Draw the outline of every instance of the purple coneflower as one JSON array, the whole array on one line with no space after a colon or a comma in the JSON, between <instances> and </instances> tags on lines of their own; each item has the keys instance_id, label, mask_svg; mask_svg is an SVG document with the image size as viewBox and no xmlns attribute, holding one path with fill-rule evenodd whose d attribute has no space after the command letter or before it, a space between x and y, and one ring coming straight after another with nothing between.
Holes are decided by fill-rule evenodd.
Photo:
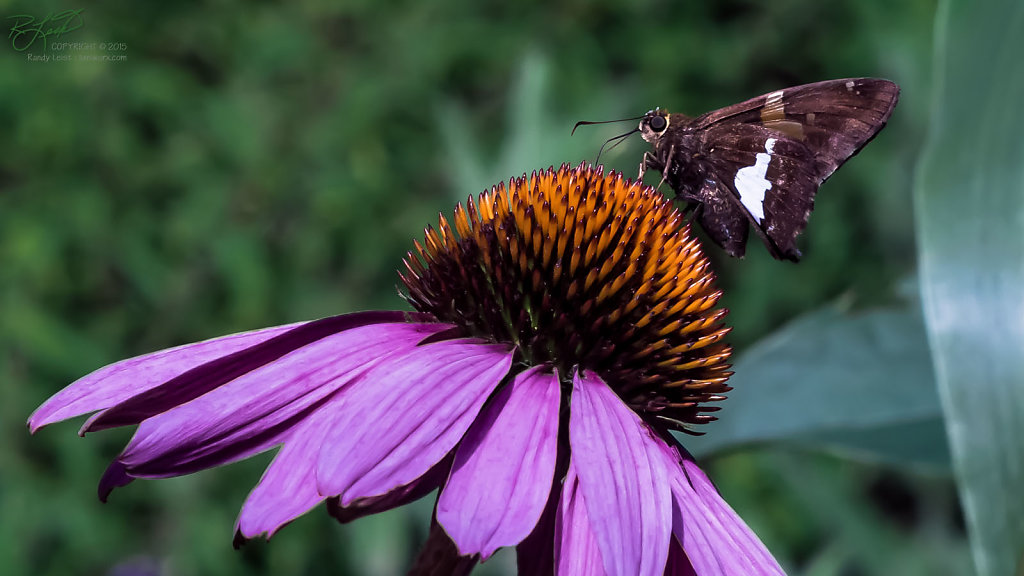
<instances>
[{"instance_id":1,"label":"purple coneflower","mask_svg":"<svg viewBox=\"0 0 1024 576\"><path fill-rule=\"evenodd\" d=\"M30 430L93 411L80 433L138 424L136 434L100 480L100 498L135 479L177 476L239 460L280 445L280 450L243 506L235 529L238 541L273 532L326 500L329 512L343 522L405 504L440 488L431 533L412 573L464 573L502 547L516 546L520 574L696 575L782 575L781 568L669 432L707 421L728 388L730 350L708 261L672 203L650 187L581 164L513 180L457 207L453 227L444 218L405 259L404 296L417 312L363 312L222 337L121 361L80 379L44 403L29 419Z\"/></svg>"}]
</instances>

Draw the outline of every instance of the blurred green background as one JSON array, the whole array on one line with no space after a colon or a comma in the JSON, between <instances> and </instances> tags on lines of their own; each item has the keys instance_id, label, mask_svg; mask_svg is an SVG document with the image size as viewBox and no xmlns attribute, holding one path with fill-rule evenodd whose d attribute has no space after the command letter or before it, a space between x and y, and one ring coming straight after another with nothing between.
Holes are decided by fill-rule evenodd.
<instances>
[{"instance_id":1,"label":"blurred green background","mask_svg":"<svg viewBox=\"0 0 1024 576\"><path fill-rule=\"evenodd\" d=\"M772 261L754 238L746 260L734 261L712 248L739 354L801 314L840 302L845 312L899 305L916 264L910 182L928 121L934 0L804 1L484 3L456 0L425 3L334 2L252 3L224 0L210 3L0 2L0 17L83 8L84 25L66 41L125 43L122 62L31 62L7 42L0 46L0 509L0 562L4 574L58 575L71 574L401 574L426 531L430 502L340 527L317 509L272 539L231 550L232 521L270 456L179 479L135 482L100 505L93 487L131 431L76 437L77 423L58 424L30 438L23 423L34 407L80 375L120 358L227 333L357 310L401 308L394 272L413 239L457 202L501 180L553 164L591 161L603 141L632 124L570 130L575 121L632 117L656 106L696 114L790 85L849 76L882 76L899 82L904 94L887 130L823 186L802 244L806 259L798 266ZM793 574L967 574L971 564L949 464L902 466L853 453L780 443L757 450L710 451L705 463L723 492ZM601 159L610 167L634 175L645 144L637 137ZM513 554L500 554L479 572L505 574L514 566Z\"/></svg>"}]
</instances>

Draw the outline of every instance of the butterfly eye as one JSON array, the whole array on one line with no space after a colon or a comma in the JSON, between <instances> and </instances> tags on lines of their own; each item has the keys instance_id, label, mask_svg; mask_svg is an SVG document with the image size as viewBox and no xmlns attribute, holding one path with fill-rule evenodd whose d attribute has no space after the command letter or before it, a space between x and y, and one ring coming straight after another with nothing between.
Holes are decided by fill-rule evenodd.
<instances>
[{"instance_id":1,"label":"butterfly eye","mask_svg":"<svg viewBox=\"0 0 1024 576\"><path fill-rule=\"evenodd\" d=\"M650 119L649 125L651 129L655 132L660 132L664 130L667 126L667 120L662 116L655 116Z\"/></svg>"}]
</instances>

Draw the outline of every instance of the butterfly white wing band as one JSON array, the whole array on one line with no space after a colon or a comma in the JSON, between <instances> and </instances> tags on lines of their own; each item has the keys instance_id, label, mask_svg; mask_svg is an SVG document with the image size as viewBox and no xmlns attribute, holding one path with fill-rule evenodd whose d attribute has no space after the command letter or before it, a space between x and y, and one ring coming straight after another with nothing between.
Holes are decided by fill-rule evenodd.
<instances>
[{"instance_id":1,"label":"butterfly white wing band","mask_svg":"<svg viewBox=\"0 0 1024 576\"><path fill-rule=\"evenodd\" d=\"M741 202L753 217L760 223L764 221L764 200L766 192L772 188L772 183L766 177L768 167L774 150L776 138L768 138L765 143L765 152L756 154L755 164L741 169L736 172L734 183L735 189L739 193Z\"/></svg>"}]
</instances>

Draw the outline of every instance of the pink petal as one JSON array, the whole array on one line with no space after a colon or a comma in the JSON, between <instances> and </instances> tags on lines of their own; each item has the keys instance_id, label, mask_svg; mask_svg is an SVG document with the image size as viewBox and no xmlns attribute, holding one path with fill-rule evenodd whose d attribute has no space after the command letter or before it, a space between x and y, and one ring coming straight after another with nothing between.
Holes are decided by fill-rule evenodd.
<instances>
[{"instance_id":1,"label":"pink petal","mask_svg":"<svg viewBox=\"0 0 1024 576\"><path fill-rule=\"evenodd\" d=\"M290 430L316 410L333 394L374 365L393 355L410 349L423 339L448 327L443 324L371 324L331 335L298 349L267 365L245 374L191 401L144 421L119 459L134 476L161 477L184 474L246 457L273 446Z\"/></svg>"},{"instance_id":2,"label":"pink petal","mask_svg":"<svg viewBox=\"0 0 1024 576\"><path fill-rule=\"evenodd\" d=\"M99 369L69 385L42 404L29 418L28 425L33 433L42 427L62 420L108 408L153 388L200 365L258 344L304 324L297 323L288 325L235 334L164 350L124 360Z\"/></svg>"},{"instance_id":3,"label":"pink petal","mask_svg":"<svg viewBox=\"0 0 1024 576\"><path fill-rule=\"evenodd\" d=\"M715 567L728 567L721 574L742 574L754 576L786 576L784 571L763 544L744 522L722 498L707 476L691 460L683 460L683 466L690 482L673 482L673 490L683 514L683 527L677 534L699 574L716 574ZM710 546L699 553L693 552L687 540L688 535L695 536L695 532L703 532L703 540L709 542ZM696 546L700 548L700 539L692 538ZM714 556L714 562L707 562L709 556ZM698 564L698 556L702 559L703 564Z\"/></svg>"},{"instance_id":4,"label":"pink petal","mask_svg":"<svg viewBox=\"0 0 1024 576\"><path fill-rule=\"evenodd\" d=\"M696 573L702 576L730 576L738 574L754 576L785 576L784 572L769 552L743 521L721 497L708 478L690 458L681 459L675 447L663 446L664 463L669 475L675 502L674 534L682 545Z\"/></svg>"},{"instance_id":5,"label":"pink petal","mask_svg":"<svg viewBox=\"0 0 1024 576\"><path fill-rule=\"evenodd\" d=\"M603 576L607 573L588 513L588 509L582 492L579 488L579 482L574 461L571 459L565 480L555 521L555 550L556 572L557 576Z\"/></svg>"},{"instance_id":6,"label":"pink petal","mask_svg":"<svg viewBox=\"0 0 1024 576\"><path fill-rule=\"evenodd\" d=\"M236 524L236 533L248 540L266 532L268 539L280 528L319 504L324 499L316 490L315 463L322 439L323 430L332 415L329 410L323 409L315 413L294 430L263 475L260 481L245 501Z\"/></svg>"},{"instance_id":7,"label":"pink petal","mask_svg":"<svg viewBox=\"0 0 1024 576\"><path fill-rule=\"evenodd\" d=\"M98 497L103 502L107 502L110 493L116 488L125 486L132 482L134 478L128 474L124 465L115 459L107 468L101 478L98 488Z\"/></svg>"},{"instance_id":8,"label":"pink petal","mask_svg":"<svg viewBox=\"0 0 1024 576\"><path fill-rule=\"evenodd\" d=\"M448 476L454 459L454 454L450 453L422 476L410 483L396 488L384 495L357 500L342 508L338 497L332 497L327 500L327 509L329 514L341 523L348 523L360 518L399 507L417 500L438 489L444 482Z\"/></svg>"},{"instance_id":9,"label":"pink petal","mask_svg":"<svg viewBox=\"0 0 1024 576\"><path fill-rule=\"evenodd\" d=\"M596 540L600 546L606 572L611 575L662 575L666 564L672 523L672 502L662 449L663 444L640 419L594 372L575 375L570 415L569 434L573 457L580 480L580 490L584 497Z\"/></svg>"},{"instance_id":10,"label":"pink petal","mask_svg":"<svg viewBox=\"0 0 1024 576\"><path fill-rule=\"evenodd\" d=\"M545 507L551 488L557 449L560 390L557 374L542 367L534 367L516 376L512 383L499 392L472 425L458 449L450 477L439 499L436 512L438 521L456 544L461 555L479 554L484 561L500 547L518 545L535 527Z\"/></svg>"},{"instance_id":11,"label":"pink petal","mask_svg":"<svg viewBox=\"0 0 1024 576\"><path fill-rule=\"evenodd\" d=\"M421 476L450 451L457 444L478 414L483 404L511 367L512 353L505 347L468 339L444 341L423 345L378 364L347 390L344 396L344 412L351 415L350 419L336 421L326 437L319 457L317 473L320 493L326 496L339 495L342 506L346 506L358 499L382 495Z\"/></svg>"},{"instance_id":12,"label":"pink petal","mask_svg":"<svg viewBox=\"0 0 1024 576\"><path fill-rule=\"evenodd\" d=\"M330 335L365 326L387 323L404 323L410 321L410 316L402 312L384 311L369 311L325 318L300 325L273 338L195 367L155 387L149 389L95 415L83 427L81 433L137 423L199 397L234 379L265 365L269 364L290 353Z\"/></svg>"},{"instance_id":13,"label":"pink petal","mask_svg":"<svg viewBox=\"0 0 1024 576\"><path fill-rule=\"evenodd\" d=\"M291 434L244 504L236 525L236 544L265 533L269 539L282 527L309 511L325 499L317 490L316 475L316 462L325 431L331 420L337 416L333 409L340 401L335 400L318 411ZM436 490L448 475L453 458L449 456L411 484L402 486L383 496L359 501L348 508L341 508L334 497L328 504L329 513L343 523L368 515L388 510L412 502Z\"/></svg>"}]
</instances>

